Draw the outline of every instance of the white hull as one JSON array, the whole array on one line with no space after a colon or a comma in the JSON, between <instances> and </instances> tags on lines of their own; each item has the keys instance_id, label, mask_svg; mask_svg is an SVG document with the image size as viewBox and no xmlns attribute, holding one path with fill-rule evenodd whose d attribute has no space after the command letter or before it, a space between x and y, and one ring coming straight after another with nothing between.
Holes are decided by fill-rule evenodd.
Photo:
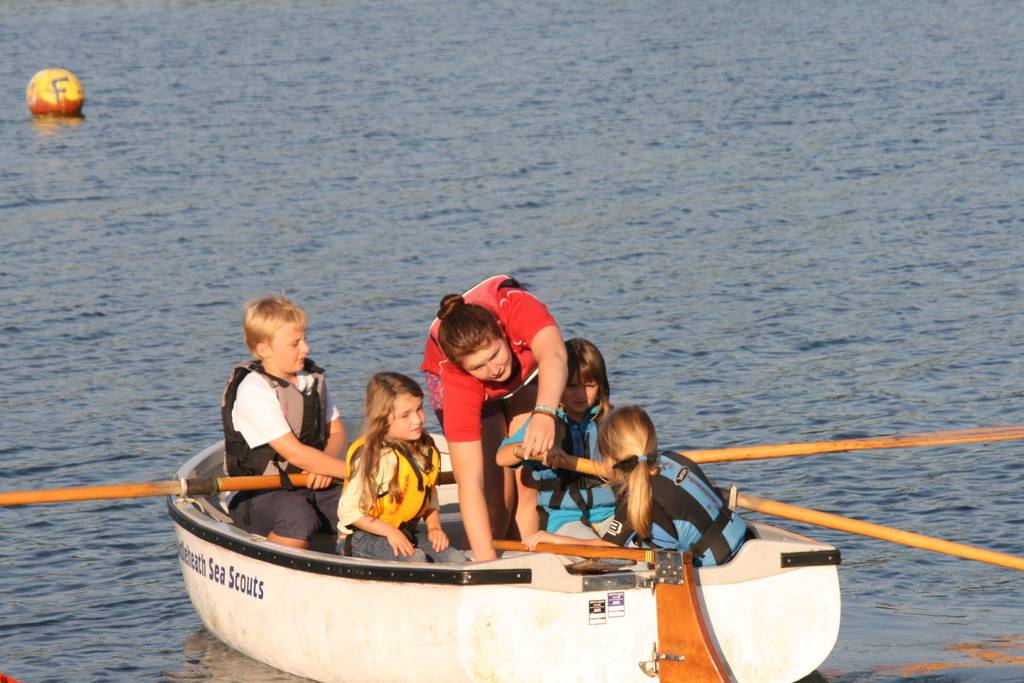
<instances>
[{"instance_id":1,"label":"white hull","mask_svg":"<svg viewBox=\"0 0 1024 683\"><path fill-rule=\"evenodd\" d=\"M229 646L281 670L317 680L349 683L460 682L535 683L540 680L649 683L640 665L651 660L657 637L652 572L623 570L591 577L567 573L566 559L546 554L524 554L471 565L437 565L365 561L312 551L292 551L239 530L210 510L209 502L171 499L168 504L175 522L182 573L191 599L206 628ZM813 563L834 548L757 524L760 539L750 540L727 566L697 570L697 578L709 628L734 678L741 683L790 683L812 672L830 653L838 634L841 603L835 563L780 569L780 554L822 551L810 556ZM179 473L180 477L207 476L221 463L217 445L193 458Z\"/></svg>"}]
</instances>

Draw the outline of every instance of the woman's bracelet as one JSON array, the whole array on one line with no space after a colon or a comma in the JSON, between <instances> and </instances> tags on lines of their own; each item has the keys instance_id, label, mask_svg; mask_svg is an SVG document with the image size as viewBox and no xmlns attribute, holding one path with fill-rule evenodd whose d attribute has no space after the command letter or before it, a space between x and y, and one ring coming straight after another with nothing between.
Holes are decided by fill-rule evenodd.
<instances>
[{"instance_id":1,"label":"woman's bracelet","mask_svg":"<svg viewBox=\"0 0 1024 683\"><path fill-rule=\"evenodd\" d=\"M556 409L550 406L541 404L537 404L530 413L535 414L542 414L547 415L558 421L558 414Z\"/></svg>"}]
</instances>

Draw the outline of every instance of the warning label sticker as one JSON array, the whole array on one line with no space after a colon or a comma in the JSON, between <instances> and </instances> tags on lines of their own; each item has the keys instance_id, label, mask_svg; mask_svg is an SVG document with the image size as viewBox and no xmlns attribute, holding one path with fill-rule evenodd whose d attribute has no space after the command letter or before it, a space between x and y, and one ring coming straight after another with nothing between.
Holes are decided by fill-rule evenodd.
<instances>
[{"instance_id":1,"label":"warning label sticker","mask_svg":"<svg viewBox=\"0 0 1024 683\"><path fill-rule=\"evenodd\" d=\"M607 614L608 618L625 617L625 592L611 592L607 594Z\"/></svg>"},{"instance_id":2,"label":"warning label sticker","mask_svg":"<svg viewBox=\"0 0 1024 683\"><path fill-rule=\"evenodd\" d=\"M589 624L594 625L605 624L607 609L605 599L589 600Z\"/></svg>"}]
</instances>

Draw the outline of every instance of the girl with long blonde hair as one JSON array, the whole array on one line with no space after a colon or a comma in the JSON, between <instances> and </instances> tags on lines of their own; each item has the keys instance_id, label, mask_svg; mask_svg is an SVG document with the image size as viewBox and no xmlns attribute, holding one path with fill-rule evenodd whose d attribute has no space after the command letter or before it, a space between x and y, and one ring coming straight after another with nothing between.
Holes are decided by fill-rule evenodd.
<instances>
[{"instance_id":1,"label":"girl with long blonde hair","mask_svg":"<svg viewBox=\"0 0 1024 683\"><path fill-rule=\"evenodd\" d=\"M339 552L356 557L425 562L464 562L466 555L449 546L449 540L441 525L435 487L440 466L440 455L431 437L424 430L423 392L415 381L401 373L385 372L372 376L367 385L363 435L350 446L347 459L351 477L345 485L339 505ZM421 537L418 530L420 518L426 521L427 534Z\"/></svg>"}]
</instances>

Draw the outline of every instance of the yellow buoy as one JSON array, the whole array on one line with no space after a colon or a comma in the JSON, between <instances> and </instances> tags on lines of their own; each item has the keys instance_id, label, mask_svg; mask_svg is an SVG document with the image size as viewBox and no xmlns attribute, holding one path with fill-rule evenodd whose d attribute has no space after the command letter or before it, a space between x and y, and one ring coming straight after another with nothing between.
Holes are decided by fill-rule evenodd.
<instances>
[{"instance_id":1,"label":"yellow buoy","mask_svg":"<svg viewBox=\"0 0 1024 683\"><path fill-rule=\"evenodd\" d=\"M84 97L84 91L80 82L76 76L67 70L59 68L49 68L37 72L27 86L26 101L29 109L33 115L42 114L76 116L80 115Z\"/></svg>"}]
</instances>

